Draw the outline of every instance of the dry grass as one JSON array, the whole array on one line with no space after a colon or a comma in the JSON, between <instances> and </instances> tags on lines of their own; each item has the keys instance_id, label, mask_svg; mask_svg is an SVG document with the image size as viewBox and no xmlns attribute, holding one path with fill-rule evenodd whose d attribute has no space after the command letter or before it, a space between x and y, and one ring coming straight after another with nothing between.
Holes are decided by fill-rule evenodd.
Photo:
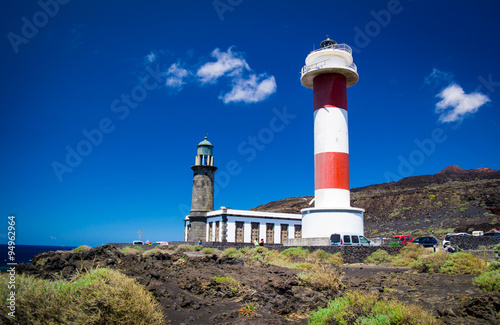
<instances>
[{"instance_id":1,"label":"dry grass","mask_svg":"<svg viewBox=\"0 0 500 325\"><path fill-rule=\"evenodd\" d=\"M341 252L335 253L336 254L331 254L320 249L319 249L306 256L306 260L316 263L327 263L335 265L342 265L343 263L343 258Z\"/></svg>"},{"instance_id":2,"label":"dry grass","mask_svg":"<svg viewBox=\"0 0 500 325\"><path fill-rule=\"evenodd\" d=\"M423 246L415 244L410 243L401 249L397 257L392 263L393 266L407 266L411 263L419 259L419 257L425 255L429 255L430 251L426 250Z\"/></svg>"},{"instance_id":3,"label":"dry grass","mask_svg":"<svg viewBox=\"0 0 500 325\"><path fill-rule=\"evenodd\" d=\"M380 249L378 249L365 259L365 263L370 264L377 264L390 263L394 261L396 257L397 256L390 255L387 251Z\"/></svg>"},{"instance_id":4,"label":"dry grass","mask_svg":"<svg viewBox=\"0 0 500 325\"><path fill-rule=\"evenodd\" d=\"M29 276L19 275L16 279L16 315L18 324L163 324L163 315L157 308L158 306L151 293L132 279L117 271L103 268L78 275L71 283L63 280L54 281L39 279ZM0 299L6 302L7 294L8 274L2 274L0 278ZM4 303L0 308L2 316L7 315L7 310Z\"/></svg>"},{"instance_id":5,"label":"dry grass","mask_svg":"<svg viewBox=\"0 0 500 325\"><path fill-rule=\"evenodd\" d=\"M335 292L341 290L345 287L341 280L342 275L339 270L330 266L319 265L315 265L306 271L302 272L297 275L299 282L301 285L309 287L316 290L325 290Z\"/></svg>"}]
</instances>

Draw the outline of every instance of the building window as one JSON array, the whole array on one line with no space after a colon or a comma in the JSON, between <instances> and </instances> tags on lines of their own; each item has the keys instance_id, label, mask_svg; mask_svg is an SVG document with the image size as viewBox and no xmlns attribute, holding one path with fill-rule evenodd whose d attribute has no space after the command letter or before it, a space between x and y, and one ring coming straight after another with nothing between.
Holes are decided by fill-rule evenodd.
<instances>
[{"instance_id":1,"label":"building window","mask_svg":"<svg viewBox=\"0 0 500 325\"><path fill-rule=\"evenodd\" d=\"M255 240L259 241L259 223L251 223L251 241L254 242Z\"/></svg>"},{"instance_id":2,"label":"building window","mask_svg":"<svg viewBox=\"0 0 500 325\"><path fill-rule=\"evenodd\" d=\"M295 230L295 238L302 238L301 235L301 225L296 225L294 226Z\"/></svg>"},{"instance_id":3,"label":"building window","mask_svg":"<svg viewBox=\"0 0 500 325\"><path fill-rule=\"evenodd\" d=\"M236 242L239 243L243 243L244 241L244 222L235 222L236 224Z\"/></svg>"},{"instance_id":4,"label":"building window","mask_svg":"<svg viewBox=\"0 0 500 325\"><path fill-rule=\"evenodd\" d=\"M285 239L288 239L288 224L281 224L281 243L280 241L281 245L283 243Z\"/></svg>"},{"instance_id":5,"label":"building window","mask_svg":"<svg viewBox=\"0 0 500 325\"><path fill-rule=\"evenodd\" d=\"M266 223L266 243L270 243L270 244L274 243L274 224L272 224L268 223L267 225Z\"/></svg>"}]
</instances>

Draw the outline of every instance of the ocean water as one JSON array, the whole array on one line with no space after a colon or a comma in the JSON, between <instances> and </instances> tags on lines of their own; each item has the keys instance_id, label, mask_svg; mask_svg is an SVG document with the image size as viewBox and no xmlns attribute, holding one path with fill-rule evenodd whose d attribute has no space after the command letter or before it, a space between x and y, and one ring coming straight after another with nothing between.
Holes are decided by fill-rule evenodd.
<instances>
[{"instance_id":1,"label":"ocean water","mask_svg":"<svg viewBox=\"0 0 500 325\"><path fill-rule=\"evenodd\" d=\"M30 245L16 245L13 250L15 254L15 260L10 262L8 253L9 251L8 245L0 244L0 272L5 272L10 266L7 265L7 263L15 263L19 264L22 263L30 263L33 257L37 254L50 251L65 250L71 250L77 247L72 246L52 246Z\"/></svg>"}]
</instances>

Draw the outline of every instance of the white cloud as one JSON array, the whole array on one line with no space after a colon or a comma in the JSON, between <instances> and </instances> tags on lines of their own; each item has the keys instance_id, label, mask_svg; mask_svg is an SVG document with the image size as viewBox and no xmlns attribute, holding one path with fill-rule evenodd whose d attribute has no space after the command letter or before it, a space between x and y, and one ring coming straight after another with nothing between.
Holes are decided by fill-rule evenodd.
<instances>
[{"instance_id":1,"label":"white cloud","mask_svg":"<svg viewBox=\"0 0 500 325\"><path fill-rule=\"evenodd\" d=\"M157 54L153 52L151 52L151 53L145 56L145 60L149 63L151 63L155 62L157 58Z\"/></svg>"},{"instance_id":2,"label":"white cloud","mask_svg":"<svg viewBox=\"0 0 500 325\"><path fill-rule=\"evenodd\" d=\"M233 53L230 47L226 52L222 52L217 48L211 52L211 56L218 60L214 62L208 62L204 64L198 69L196 73L202 83L215 83L217 79L225 75L230 76L237 76L242 74L242 69L250 70L250 69L245 59L241 58L238 53Z\"/></svg>"},{"instance_id":3,"label":"white cloud","mask_svg":"<svg viewBox=\"0 0 500 325\"><path fill-rule=\"evenodd\" d=\"M452 122L463 119L464 115L475 113L481 106L490 101L490 99L484 94L477 92L466 94L460 86L455 83L454 82L440 92L436 97L442 98L442 100L437 103L435 109L436 113L440 114L439 121L444 123L448 122Z\"/></svg>"},{"instance_id":4,"label":"white cloud","mask_svg":"<svg viewBox=\"0 0 500 325\"><path fill-rule=\"evenodd\" d=\"M167 87L174 88L181 90L184 84L186 84L185 78L189 76L190 72L187 70L181 67L179 62L178 62L171 65L166 73L167 77L165 84Z\"/></svg>"},{"instance_id":5,"label":"white cloud","mask_svg":"<svg viewBox=\"0 0 500 325\"><path fill-rule=\"evenodd\" d=\"M232 102L254 103L262 101L272 94L275 93L277 88L274 76L268 77L265 75L258 76L253 74L246 78L237 78L231 91L219 97L225 104Z\"/></svg>"},{"instance_id":6,"label":"white cloud","mask_svg":"<svg viewBox=\"0 0 500 325\"><path fill-rule=\"evenodd\" d=\"M168 69L162 68L158 69L161 65L162 55L164 51L152 51L144 57L144 62L148 66L155 62L158 71L157 76L165 79L163 87L170 88L179 91L183 89L183 86L189 83L195 83L199 85L212 85L221 80L224 82L219 83L221 89L219 99L226 104L234 102L252 103L256 103L264 100L274 93L275 93L277 88L275 78L264 73L258 74L253 71L244 58L244 54L234 51L232 46L225 52L217 48L212 51L211 56L214 60L208 62L204 61L196 68L185 64L184 60L178 59L176 63L171 64Z\"/></svg>"}]
</instances>

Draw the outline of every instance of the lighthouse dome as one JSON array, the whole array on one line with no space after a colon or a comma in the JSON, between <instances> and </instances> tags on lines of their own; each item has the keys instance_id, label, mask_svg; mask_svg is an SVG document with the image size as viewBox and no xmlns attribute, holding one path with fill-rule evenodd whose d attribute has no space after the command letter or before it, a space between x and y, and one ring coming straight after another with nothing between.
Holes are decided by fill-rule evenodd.
<instances>
[{"instance_id":1,"label":"lighthouse dome","mask_svg":"<svg viewBox=\"0 0 500 325\"><path fill-rule=\"evenodd\" d=\"M326 38L328 39L326 39L320 43L320 47L323 48L331 47L332 46L337 44L337 42L333 40L328 37Z\"/></svg>"},{"instance_id":2,"label":"lighthouse dome","mask_svg":"<svg viewBox=\"0 0 500 325\"><path fill-rule=\"evenodd\" d=\"M205 136L203 141L202 141L197 145L198 149L198 155L213 155L213 145L207 140L207 136Z\"/></svg>"}]
</instances>

